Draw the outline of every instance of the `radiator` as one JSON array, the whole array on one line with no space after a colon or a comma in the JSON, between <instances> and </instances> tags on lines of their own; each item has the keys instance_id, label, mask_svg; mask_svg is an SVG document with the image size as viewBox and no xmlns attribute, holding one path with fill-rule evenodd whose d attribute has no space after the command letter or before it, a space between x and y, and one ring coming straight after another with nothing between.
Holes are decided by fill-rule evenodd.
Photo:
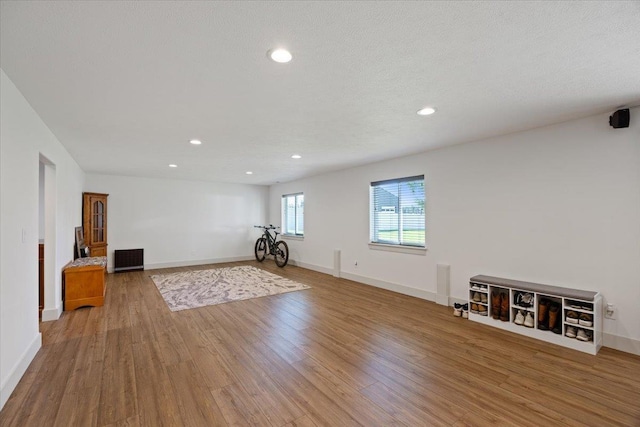
<instances>
[{"instance_id":1,"label":"radiator","mask_svg":"<svg viewBox=\"0 0 640 427\"><path fill-rule=\"evenodd\" d=\"M130 271L139 270L144 270L144 249L129 249L125 250L114 250L114 272Z\"/></svg>"}]
</instances>

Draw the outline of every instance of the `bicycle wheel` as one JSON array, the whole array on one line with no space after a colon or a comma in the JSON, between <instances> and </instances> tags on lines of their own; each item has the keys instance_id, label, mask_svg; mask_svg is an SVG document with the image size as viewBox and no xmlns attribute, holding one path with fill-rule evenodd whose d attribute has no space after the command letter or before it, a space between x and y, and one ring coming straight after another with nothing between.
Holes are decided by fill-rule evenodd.
<instances>
[{"instance_id":1,"label":"bicycle wheel","mask_svg":"<svg viewBox=\"0 0 640 427\"><path fill-rule=\"evenodd\" d=\"M275 257L275 262L278 267L283 267L287 264L289 256L288 244L284 241L279 241L276 246Z\"/></svg>"},{"instance_id":2,"label":"bicycle wheel","mask_svg":"<svg viewBox=\"0 0 640 427\"><path fill-rule=\"evenodd\" d=\"M257 239L255 246L255 251L254 249L256 260L260 262L261 262L265 259L267 252L267 243L265 237L260 237L262 238Z\"/></svg>"}]
</instances>

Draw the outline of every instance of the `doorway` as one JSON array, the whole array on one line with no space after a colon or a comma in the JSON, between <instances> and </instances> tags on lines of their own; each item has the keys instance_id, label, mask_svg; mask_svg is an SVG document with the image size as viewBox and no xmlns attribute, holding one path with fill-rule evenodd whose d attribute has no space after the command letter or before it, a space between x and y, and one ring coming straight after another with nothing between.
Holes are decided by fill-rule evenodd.
<instances>
[{"instance_id":1,"label":"doorway","mask_svg":"<svg viewBox=\"0 0 640 427\"><path fill-rule=\"evenodd\" d=\"M40 183L39 198L39 247L42 243L42 261L38 263L43 267L39 276L42 283L38 285L42 300L41 321L55 320L59 318L61 312L60 308L56 303L56 276L55 272L56 260L56 170L55 164L40 153L39 172Z\"/></svg>"}]
</instances>

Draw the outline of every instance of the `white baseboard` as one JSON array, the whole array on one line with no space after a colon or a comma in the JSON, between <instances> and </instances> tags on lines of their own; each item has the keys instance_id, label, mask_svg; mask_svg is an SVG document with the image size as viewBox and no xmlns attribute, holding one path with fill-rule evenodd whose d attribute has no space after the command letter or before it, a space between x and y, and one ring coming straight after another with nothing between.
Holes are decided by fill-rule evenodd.
<instances>
[{"instance_id":1,"label":"white baseboard","mask_svg":"<svg viewBox=\"0 0 640 427\"><path fill-rule=\"evenodd\" d=\"M322 267L306 263L293 260L290 259L288 263L299 267L319 272L330 275L334 275L334 269L332 268Z\"/></svg>"},{"instance_id":2,"label":"white baseboard","mask_svg":"<svg viewBox=\"0 0 640 427\"><path fill-rule=\"evenodd\" d=\"M603 333L603 346L640 356L640 340L633 339L619 336L607 333Z\"/></svg>"},{"instance_id":3,"label":"white baseboard","mask_svg":"<svg viewBox=\"0 0 640 427\"><path fill-rule=\"evenodd\" d=\"M350 273L341 272L341 277L350 280L395 292L406 295L415 297L434 302L436 302L437 295L435 292L431 292L409 287L402 285L362 276Z\"/></svg>"},{"instance_id":4,"label":"white baseboard","mask_svg":"<svg viewBox=\"0 0 640 427\"><path fill-rule=\"evenodd\" d=\"M59 319L63 311L63 307L61 302L60 305L54 308L48 309L43 309L42 314L42 320L43 322L48 321L53 321Z\"/></svg>"},{"instance_id":5,"label":"white baseboard","mask_svg":"<svg viewBox=\"0 0 640 427\"><path fill-rule=\"evenodd\" d=\"M413 288L402 285L384 281L341 271L339 277L349 280L388 290L402 294L419 298L426 300L435 302L437 295L436 293ZM330 275L334 275L334 269L292 260L288 260L290 264L300 267Z\"/></svg>"},{"instance_id":6,"label":"white baseboard","mask_svg":"<svg viewBox=\"0 0 640 427\"><path fill-rule=\"evenodd\" d=\"M39 332L24 352L18 361L11 370L5 381L0 386L0 410L2 409L25 372L41 347L42 343L42 336Z\"/></svg>"},{"instance_id":7,"label":"white baseboard","mask_svg":"<svg viewBox=\"0 0 640 427\"><path fill-rule=\"evenodd\" d=\"M233 262L246 261L253 260L255 256L241 256L237 257L233 257L221 258L198 260L189 260L173 262L147 264L143 265L145 270L149 270L175 267L194 266L210 264L226 263Z\"/></svg>"}]
</instances>

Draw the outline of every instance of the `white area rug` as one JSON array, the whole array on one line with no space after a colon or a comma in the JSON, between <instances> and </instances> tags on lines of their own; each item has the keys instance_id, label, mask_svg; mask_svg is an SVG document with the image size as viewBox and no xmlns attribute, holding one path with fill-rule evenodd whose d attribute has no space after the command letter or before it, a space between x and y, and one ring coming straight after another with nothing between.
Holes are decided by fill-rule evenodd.
<instances>
[{"instance_id":1,"label":"white area rug","mask_svg":"<svg viewBox=\"0 0 640 427\"><path fill-rule=\"evenodd\" d=\"M152 275L151 277L171 311L176 311L271 295L306 289L311 287L290 280L251 266L240 266L223 268L182 272L164 275Z\"/></svg>"}]
</instances>

